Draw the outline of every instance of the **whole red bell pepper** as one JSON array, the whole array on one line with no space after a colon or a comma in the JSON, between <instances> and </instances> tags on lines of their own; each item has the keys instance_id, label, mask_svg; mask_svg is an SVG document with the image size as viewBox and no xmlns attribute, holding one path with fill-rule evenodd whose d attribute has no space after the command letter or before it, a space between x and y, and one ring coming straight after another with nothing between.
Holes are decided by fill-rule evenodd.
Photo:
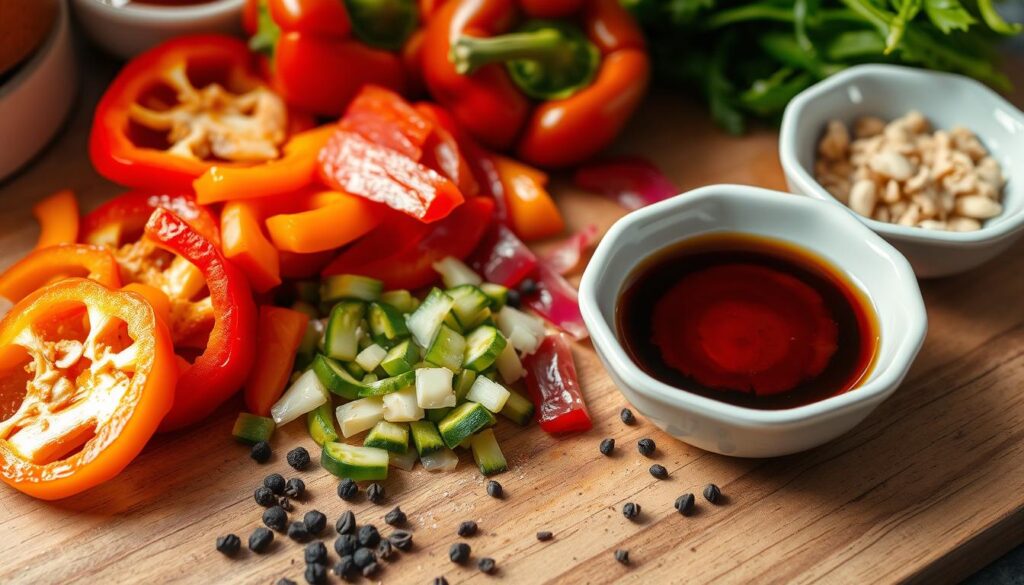
<instances>
[{"instance_id":1,"label":"whole red bell pepper","mask_svg":"<svg viewBox=\"0 0 1024 585\"><path fill-rule=\"evenodd\" d=\"M159 246L182 257L200 270L204 278L214 316L214 323L203 350L180 374L173 406L161 425L161 430L174 430L197 422L210 414L242 386L252 365L255 352L257 314L252 295L245 276L225 258L219 249L181 218L166 209L161 208L154 211L145 227L145 235Z\"/></svg>"},{"instance_id":2,"label":"whole red bell pepper","mask_svg":"<svg viewBox=\"0 0 1024 585\"><path fill-rule=\"evenodd\" d=\"M645 94L650 67L640 27L617 0L452 0L441 7L427 25L422 52L425 84L435 99L448 108L464 127L490 148L515 149L521 159L541 166L556 167L576 164L606 147L623 127Z\"/></svg>"}]
</instances>

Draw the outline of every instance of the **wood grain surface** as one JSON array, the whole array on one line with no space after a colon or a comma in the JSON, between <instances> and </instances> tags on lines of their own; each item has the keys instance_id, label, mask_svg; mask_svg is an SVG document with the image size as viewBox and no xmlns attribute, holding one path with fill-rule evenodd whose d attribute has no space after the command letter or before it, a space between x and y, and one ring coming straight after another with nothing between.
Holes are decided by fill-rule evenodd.
<instances>
[{"instance_id":1,"label":"wood grain surface","mask_svg":"<svg viewBox=\"0 0 1024 585\"><path fill-rule=\"evenodd\" d=\"M512 469L499 477L507 496L499 501L485 495L484 482L467 455L454 474L394 471L386 482L387 502L379 507L361 499L350 506L335 496L337 480L317 466L299 474L286 466L284 452L300 443L318 453L298 423L280 430L274 439L275 453L268 465L256 465L229 435L240 401L232 401L195 429L156 437L137 460L115 480L79 496L55 503L36 501L10 489L0 489L0 583L272 583L285 576L302 584L302 547L279 535L269 553L259 556L244 549L233 561L214 551L214 537L233 531L245 541L263 513L251 496L263 476L274 471L305 479L310 496L298 503L293 517L315 508L327 513L330 523L324 539L331 549L334 521L346 509L383 528L382 516L396 504L408 513L416 550L387 565L373 582L422 584L441 574L451 583L812 583L956 582L1024 539L1024 247L1020 246L971 274L923 283L931 327L923 351L903 387L849 435L809 452L771 460L741 460L710 454L671 439L643 420L631 428L620 423L617 412L625 405L586 342L575 347L582 383L596 425L592 432L556 440L534 427L522 431L503 421L497 430ZM616 148L652 158L686 189L720 181L783 188L774 132L764 131L742 138L726 137L711 126L703 109L676 95L654 95ZM92 172L85 149L92 106L114 66L87 53L92 74L65 131L32 167L0 186L0 264L7 265L30 247L37 231L29 213L29 204L57 188L73 187L87 209L119 191ZM573 227L596 223L604 230L623 212L613 203L573 191L561 180L555 182L560 204ZM474 564L459 568L446 558L460 520L476 519L482 531L470 539ZM654 460L669 468L669 480L653 480L635 446L646 435L658 442ZM671 505L684 492L698 493L698 513L682 518ZM726 501L714 507L699 496L708 481L721 485ZM493 577L476 571L475 559L492 556L500 569ZM619 447L611 458L601 457L596 446L603 437L614 437ZM643 514L632 523L619 512L626 501L641 503ZM632 565L623 567L612 558L615 548L629 549ZM534 536L538 530L552 530L555 539L541 544Z\"/></svg>"}]
</instances>

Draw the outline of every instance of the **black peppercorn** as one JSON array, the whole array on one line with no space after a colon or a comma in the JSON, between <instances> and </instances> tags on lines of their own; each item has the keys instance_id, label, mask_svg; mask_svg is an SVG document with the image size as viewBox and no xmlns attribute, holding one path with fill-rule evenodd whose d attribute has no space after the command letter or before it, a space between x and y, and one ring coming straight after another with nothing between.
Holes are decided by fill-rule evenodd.
<instances>
[{"instance_id":1,"label":"black peppercorn","mask_svg":"<svg viewBox=\"0 0 1024 585\"><path fill-rule=\"evenodd\" d=\"M274 494L281 495L285 488L285 480L280 474L274 473L265 477L263 481L263 485L271 490Z\"/></svg>"},{"instance_id":2,"label":"black peppercorn","mask_svg":"<svg viewBox=\"0 0 1024 585\"><path fill-rule=\"evenodd\" d=\"M521 280L518 290L521 295L525 297L531 296L537 293L539 289L536 281L529 278Z\"/></svg>"},{"instance_id":3,"label":"black peppercorn","mask_svg":"<svg viewBox=\"0 0 1024 585\"><path fill-rule=\"evenodd\" d=\"M250 453L250 457L258 463L264 463L269 460L271 453L271 449L270 444L266 441L259 441L252 446Z\"/></svg>"},{"instance_id":4,"label":"black peppercorn","mask_svg":"<svg viewBox=\"0 0 1024 585\"><path fill-rule=\"evenodd\" d=\"M384 487L377 483L371 483L366 490L367 499L374 504L380 504L384 500L385 494Z\"/></svg>"},{"instance_id":5,"label":"black peppercorn","mask_svg":"<svg viewBox=\"0 0 1024 585\"><path fill-rule=\"evenodd\" d=\"M710 503L715 504L720 500L721 496L721 492L720 488L716 485L712 483L704 487L703 494L704 498Z\"/></svg>"},{"instance_id":6,"label":"black peppercorn","mask_svg":"<svg viewBox=\"0 0 1024 585\"><path fill-rule=\"evenodd\" d=\"M667 469L663 466L659 464L653 464L649 469L650 474L654 477L658 479L667 479L669 475Z\"/></svg>"},{"instance_id":7,"label":"black peppercorn","mask_svg":"<svg viewBox=\"0 0 1024 585\"><path fill-rule=\"evenodd\" d=\"M690 493L687 493L680 496L675 500L674 507L680 514L686 516L691 514L693 510L695 502L694 494Z\"/></svg>"},{"instance_id":8,"label":"black peppercorn","mask_svg":"<svg viewBox=\"0 0 1024 585\"><path fill-rule=\"evenodd\" d=\"M631 410L627 408L623 408L620 412L620 418L623 423L627 425L633 425L636 420L634 415Z\"/></svg>"},{"instance_id":9,"label":"black peppercorn","mask_svg":"<svg viewBox=\"0 0 1024 585\"><path fill-rule=\"evenodd\" d=\"M272 532L268 529L264 527L258 527L251 534L248 541L248 546L250 550L257 553L261 553L265 551L273 541L274 537Z\"/></svg>"},{"instance_id":10,"label":"black peppercorn","mask_svg":"<svg viewBox=\"0 0 1024 585\"><path fill-rule=\"evenodd\" d=\"M359 546L355 535L351 534L342 534L335 540L334 547L336 553L340 556L352 555Z\"/></svg>"},{"instance_id":11,"label":"black peppercorn","mask_svg":"<svg viewBox=\"0 0 1024 585\"><path fill-rule=\"evenodd\" d=\"M304 549L304 559L307 564L313 563L326 564L328 555L327 549L323 542L319 541L308 543Z\"/></svg>"},{"instance_id":12,"label":"black peppercorn","mask_svg":"<svg viewBox=\"0 0 1024 585\"><path fill-rule=\"evenodd\" d=\"M262 516L262 521L267 527L280 532L285 530L287 526L287 513L281 506L277 505L265 510Z\"/></svg>"},{"instance_id":13,"label":"black peppercorn","mask_svg":"<svg viewBox=\"0 0 1024 585\"><path fill-rule=\"evenodd\" d=\"M284 494L291 498L296 499L300 498L305 493L305 485L302 479L296 478L290 478L287 482L284 488Z\"/></svg>"},{"instance_id":14,"label":"black peppercorn","mask_svg":"<svg viewBox=\"0 0 1024 585\"><path fill-rule=\"evenodd\" d=\"M638 451L643 455L649 457L654 453L656 447L655 443L652 439L648 438L642 438L637 442Z\"/></svg>"},{"instance_id":15,"label":"black peppercorn","mask_svg":"<svg viewBox=\"0 0 1024 585\"><path fill-rule=\"evenodd\" d=\"M357 539L361 547L375 547L380 541L380 535L376 527L372 525L364 525L358 529Z\"/></svg>"},{"instance_id":16,"label":"black peppercorn","mask_svg":"<svg viewBox=\"0 0 1024 585\"><path fill-rule=\"evenodd\" d=\"M293 540L300 542L304 542L309 540L311 536L304 522L300 521L294 521L287 527L287 536Z\"/></svg>"},{"instance_id":17,"label":"black peppercorn","mask_svg":"<svg viewBox=\"0 0 1024 585\"><path fill-rule=\"evenodd\" d=\"M278 502L278 505L285 510L289 512L293 510L293 505L288 497L281 497Z\"/></svg>"},{"instance_id":18,"label":"black peppercorn","mask_svg":"<svg viewBox=\"0 0 1024 585\"><path fill-rule=\"evenodd\" d=\"M490 480L487 484L486 489L488 495L494 498L499 498L499 499L503 497L503 489L501 484L494 480Z\"/></svg>"},{"instance_id":19,"label":"black peppercorn","mask_svg":"<svg viewBox=\"0 0 1024 585\"><path fill-rule=\"evenodd\" d=\"M353 555L353 560L357 567L361 569L376 561L376 557L374 553L371 549L363 547L356 550Z\"/></svg>"},{"instance_id":20,"label":"black peppercorn","mask_svg":"<svg viewBox=\"0 0 1024 585\"><path fill-rule=\"evenodd\" d=\"M397 506L385 515L384 520L386 524L393 526L399 526L405 524L407 520L407 515Z\"/></svg>"},{"instance_id":21,"label":"black peppercorn","mask_svg":"<svg viewBox=\"0 0 1024 585\"><path fill-rule=\"evenodd\" d=\"M468 537L477 534L478 526L476 522L471 520L467 520L460 523L458 527L457 534L462 537Z\"/></svg>"},{"instance_id":22,"label":"black peppercorn","mask_svg":"<svg viewBox=\"0 0 1024 585\"><path fill-rule=\"evenodd\" d=\"M496 570L496 564L493 558L487 557L483 557L478 562L478 567L480 571L486 574L491 574Z\"/></svg>"},{"instance_id":23,"label":"black peppercorn","mask_svg":"<svg viewBox=\"0 0 1024 585\"><path fill-rule=\"evenodd\" d=\"M406 551L410 550L412 548L413 540L413 534L404 530L395 530L388 538L392 545L399 550Z\"/></svg>"},{"instance_id":24,"label":"black peppercorn","mask_svg":"<svg viewBox=\"0 0 1024 585\"><path fill-rule=\"evenodd\" d=\"M376 551L377 557L383 560L388 560L392 557L393 553L393 545L389 540L385 539L381 540L377 547Z\"/></svg>"},{"instance_id":25,"label":"black peppercorn","mask_svg":"<svg viewBox=\"0 0 1024 585\"><path fill-rule=\"evenodd\" d=\"M305 448L300 446L295 448L288 452L286 458L289 465L293 468L300 471L306 468L310 462L310 456L308 452Z\"/></svg>"},{"instance_id":26,"label":"black peppercorn","mask_svg":"<svg viewBox=\"0 0 1024 585\"><path fill-rule=\"evenodd\" d=\"M507 305L513 308L519 308L521 305L521 297L519 292L515 289L508 289L506 297L506 305Z\"/></svg>"},{"instance_id":27,"label":"black peppercorn","mask_svg":"<svg viewBox=\"0 0 1024 585\"><path fill-rule=\"evenodd\" d=\"M319 563L307 564L304 574L306 581L311 585L321 585L327 582L327 571L325 566Z\"/></svg>"},{"instance_id":28,"label":"black peppercorn","mask_svg":"<svg viewBox=\"0 0 1024 585\"><path fill-rule=\"evenodd\" d=\"M600 453L608 457L614 451L615 445L615 440L612 438L607 438L601 441L599 448Z\"/></svg>"},{"instance_id":29,"label":"black peppercorn","mask_svg":"<svg viewBox=\"0 0 1024 585\"><path fill-rule=\"evenodd\" d=\"M374 575L379 569L379 566L377 562L372 562L362 568L362 575L368 578Z\"/></svg>"},{"instance_id":30,"label":"black peppercorn","mask_svg":"<svg viewBox=\"0 0 1024 585\"><path fill-rule=\"evenodd\" d=\"M318 535L323 531L326 526L327 518L323 513L317 510L312 510L304 514L303 521L308 532L312 535Z\"/></svg>"},{"instance_id":31,"label":"black peppercorn","mask_svg":"<svg viewBox=\"0 0 1024 585\"><path fill-rule=\"evenodd\" d=\"M549 531L539 531L536 535L537 540L543 542L549 541L553 539L553 533Z\"/></svg>"},{"instance_id":32,"label":"black peppercorn","mask_svg":"<svg viewBox=\"0 0 1024 585\"><path fill-rule=\"evenodd\" d=\"M341 515L336 523L336 529L339 534L354 534L357 526L355 516L353 512L350 510L345 512Z\"/></svg>"},{"instance_id":33,"label":"black peppercorn","mask_svg":"<svg viewBox=\"0 0 1024 585\"><path fill-rule=\"evenodd\" d=\"M351 555L345 555L336 563L333 569L334 574L340 578L348 580L355 576L358 568L355 564Z\"/></svg>"},{"instance_id":34,"label":"black peppercorn","mask_svg":"<svg viewBox=\"0 0 1024 585\"><path fill-rule=\"evenodd\" d=\"M624 504L622 511L623 515L628 519L632 520L639 516L641 510L641 506L633 502L628 502Z\"/></svg>"},{"instance_id":35,"label":"black peppercorn","mask_svg":"<svg viewBox=\"0 0 1024 585\"><path fill-rule=\"evenodd\" d=\"M433 580L432 585L449 585L449 584L445 577L441 576L437 577L436 576ZM509 290L510 294L513 291Z\"/></svg>"},{"instance_id":36,"label":"black peppercorn","mask_svg":"<svg viewBox=\"0 0 1024 585\"><path fill-rule=\"evenodd\" d=\"M453 563L462 564L468 561L471 551L470 546L465 543L459 542L451 545L449 552L449 558Z\"/></svg>"},{"instance_id":37,"label":"black peppercorn","mask_svg":"<svg viewBox=\"0 0 1024 585\"><path fill-rule=\"evenodd\" d=\"M354 499L358 493L358 485L351 479L345 479L338 485L337 492L339 498L346 501L350 501Z\"/></svg>"},{"instance_id":38,"label":"black peppercorn","mask_svg":"<svg viewBox=\"0 0 1024 585\"><path fill-rule=\"evenodd\" d=\"M241 544L240 538L234 534L227 534L216 539L216 550L227 556L232 556L236 554L240 548Z\"/></svg>"},{"instance_id":39,"label":"black peppercorn","mask_svg":"<svg viewBox=\"0 0 1024 585\"><path fill-rule=\"evenodd\" d=\"M617 549L614 553L615 560L624 565L628 565L630 563L628 550L622 549Z\"/></svg>"},{"instance_id":40,"label":"black peppercorn","mask_svg":"<svg viewBox=\"0 0 1024 585\"><path fill-rule=\"evenodd\" d=\"M270 507L277 504L277 499L271 490L265 486L259 486L254 493L254 500L260 505L264 507Z\"/></svg>"}]
</instances>

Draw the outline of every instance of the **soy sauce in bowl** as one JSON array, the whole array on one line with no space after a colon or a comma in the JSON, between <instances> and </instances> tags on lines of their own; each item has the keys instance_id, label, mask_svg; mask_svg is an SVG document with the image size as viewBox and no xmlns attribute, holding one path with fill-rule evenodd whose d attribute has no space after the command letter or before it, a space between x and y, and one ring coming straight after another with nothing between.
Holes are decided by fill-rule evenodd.
<instances>
[{"instance_id":1,"label":"soy sauce in bowl","mask_svg":"<svg viewBox=\"0 0 1024 585\"><path fill-rule=\"evenodd\" d=\"M716 234L696 238L662 250L642 261L631 273L620 295L616 312L617 335L633 361L654 378L680 389L734 405L767 410L791 408L808 404L855 389L869 375L879 344L877 318L867 297L833 266L810 251L777 240L738 234Z\"/></svg>"}]
</instances>

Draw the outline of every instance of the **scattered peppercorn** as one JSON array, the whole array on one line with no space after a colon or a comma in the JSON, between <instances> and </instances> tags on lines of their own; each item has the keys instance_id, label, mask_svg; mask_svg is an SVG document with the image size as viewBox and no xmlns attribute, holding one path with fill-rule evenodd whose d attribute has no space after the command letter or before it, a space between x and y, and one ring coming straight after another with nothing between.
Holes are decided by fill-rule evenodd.
<instances>
[{"instance_id":1,"label":"scattered peppercorn","mask_svg":"<svg viewBox=\"0 0 1024 585\"><path fill-rule=\"evenodd\" d=\"M326 547L322 541L315 541L306 545L304 549L304 559L307 564L315 563L322 564L326 564L328 556L328 552Z\"/></svg>"},{"instance_id":2,"label":"scattered peppercorn","mask_svg":"<svg viewBox=\"0 0 1024 585\"><path fill-rule=\"evenodd\" d=\"M286 530L288 520L286 511L280 505L275 505L265 510L262 516L262 521L267 527L277 531L282 532Z\"/></svg>"},{"instance_id":3,"label":"scattered peppercorn","mask_svg":"<svg viewBox=\"0 0 1024 585\"><path fill-rule=\"evenodd\" d=\"M632 520L639 516L641 512L641 506L633 502L627 502L623 507L622 512L624 516L628 519Z\"/></svg>"},{"instance_id":4,"label":"scattered peppercorn","mask_svg":"<svg viewBox=\"0 0 1024 585\"><path fill-rule=\"evenodd\" d=\"M377 547L376 553L378 557L383 560L388 560L392 557L393 553L393 545L388 539L384 539L380 541Z\"/></svg>"},{"instance_id":5,"label":"scattered peppercorn","mask_svg":"<svg viewBox=\"0 0 1024 585\"><path fill-rule=\"evenodd\" d=\"M327 520L326 516L321 512L317 510L311 510L306 513L303 518L303 521L308 532L312 535L318 535L325 529Z\"/></svg>"},{"instance_id":6,"label":"scattered peppercorn","mask_svg":"<svg viewBox=\"0 0 1024 585\"><path fill-rule=\"evenodd\" d=\"M300 521L294 521L287 527L287 536L293 540L300 542L304 542L310 539L310 534L304 522Z\"/></svg>"},{"instance_id":7,"label":"scattered peppercorn","mask_svg":"<svg viewBox=\"0 0 1024 585\"><path fill-rule=\"evenodd\" d=\"M335 541L334 546L336 553L340 556L353 555L358 547L358 542L354 534L341 534Z\"/></svg>"},{"instance_id":8,"label":"scattered peppercorn","mask_svg":"<svg viewBox=\"0 0 1024 585\"><path fill-rule=\"evenodd\" d=\"M712 483L704 487L703 494L704 498L710 503L715 504L720 500L721 496L721 492L720 488L716 485Z\"/></svg>"},{"instance_id":9,"label":"scattered peppercorn","mask_svg":"<svg viewBox=\"0 0 1024 585\"><path fill-rule=\"evenodd\" d=\"M486 574L492 574L496 568L496 564L493 558L487 557L483 557L478 562L478 567L480 571Z\"/></svg>"},{"instance_id":10,"label":"scattered peppercorn","mask_svg":"<svg viewBox=\"0 0 1024 585\"><path fill-rule=\"evenodd\" d=\"M615 560L624 565L628 565L630 563L629 556L629 551L624 549L617 549L614 553Z\"/></svg>"},{"instance_id":11,"label":"scattered peppercorn","mask_svg":"<svg viewBox=\"0 0 1024 585\"><path fill-rule=\"evenodd\" d=\"M250 457L258 463L264 463L269 460L272 452L270 445L267 441L259 441L252 446L250 453Z\"/></svg>"},{"instance_id":12,"label":"scattered peppercorn","mask_svg":"<svg viewBox=\"0 0 1024 585\"><path fill-rule=\"evenodd\" d=\"M638 451L643 455L649 457L654 453L656 446L655 442L649 438L642 438L637 442Z\"/></svg>"},{"instance_id":13,"label":"scattered peppercorn","mask_svg":"<svg viewBox=\"0 0 1024 585\"><path fill-rule=\"evenodd\" d=\"M286 578L280 578L276 583L276 585L297 585L296 582L290 579Z\"/></svg>"},{"instance_id":14,"label":"scattered peppercorn","mask_svg":"<svg viewBox=\"0 0 1024 585\"><path fill-rule=\"evenodd\" d=\"M355 516L353 512L350 510L345 512L341 515L336 523L336 529L339 534L354 534L357 526Z\"/></svg>"},{"instance_id":15,"label":"scattered peppercorn","mask_svg":"<svg viewBox=\"0 0 1024 585\"><path fill-rule=\"evenodd\" d=\"M462 564L468 561L471 551L470 545L460 542L451 545L449 552L449 558L453 563Z\"/></svg>"},{"instance_id":16,"label":"scattered peppercorn","mask_svg":"<svg viewBox=\"0 0 1024 585\"><path fill-rule=\"evenodd\" d=\"M507 305L513 308L519 308L521 305L521 297L519 292L515 289L508 289L506 296L506 305Z\"/></svg>"},{"instance_id":17,"label":"scattered peppercorn","mask_svg":"<svg viewBox=\"0 0 1024 585\"><path fill-rule=\"evenodd\" d=\"M241 544L240 538L234 534L227 534L216 539L216 550L227 556L233 556L239 551Z\"/></svg>"},{"instance_id":18,"label":"scattered peppercorn","mask_svg":"<svg viewBox=\"0 0 1024 585\"><path fill-rule=\"evenodd\" d=\"M633 425L636 420L634 415L629 408L623 408L620 412L620 418L623 423L627 425Z\"/></svg>"},{"instance_id":19,"label":"scattered peppercorn","mask_svg":"<svg viewBox=\"0 0 1024 585\"><path fill-rule=\"evenodd\" d=\"M388 538L395 548L399 550L406 551L411 550L413 542L413 537L412 533L404 530L395 530Z\"/></svg>"},{"instance_id":20,"label":"scattered peppercorn","mask_svg":"<svg viewBox=\"0 0 1024 585\"><path fill-rule=\"evenodd\" d=\"M650 474L657 479L667 479L669 475L667 469L663 466L659 464L653 464L649 469Z\"/></svg>"},{"instance_id":21,"label":"scattered peppercorn","mask_svg":"<svg viewBox=\"0 0 1024 585\"><path fill-rule=\"evenodd\" d=\"M449 584L445 577L441 576L434 578L432 585L449 585ZM513 292L510 289L509 293Z\"/></svg>"},{"instance_id":22,"label":"scattered peppercorn","mask_svg":"<svg viewBox=\"0 0 1024 585\"><path fill-rule=\"evenodd\" d=\"M296 499L301 498L305 491L305 485L302 479L296 478L290 478L287 483L284 489L284 494L291 498Z\"/></svg>"},{"instance_id":23,"label":"scattered peppercorn","mask_svg":"<svg viewBox=\"0 0 1024 585\"><path fill-rule=\"evenodd\" d=\"M602 440L599 447L599 451L604 455L607 456L611 455L614 450L615 446L615 440L612 438L607 438Z\"/></svg>"},{"instance_id":24,"label":"scattered peppercorn","mask_svg":"<svg viewBox=\"0 0 1024 585\"><path fill-rule=\"evenodd\" d=\"M372 562L362 568L362 575L368 578L372 576L379 570L379 566L377 562Z\"/></svg>"},{"instance_id":25,"label":"scattered peppercorn","mask_svg":"<svg viewBox=\"0 0 1024 585\"><path fill-rule=\"evenodd\" d=\"M254 500L260 505L264 507L270 507L277 504L277 499L269 487L261 486L254 491Z\"/></svg>"},{"instance_id":26,"label":"scattered peppercorn","mask_svg":"<svg viewBox=\"0 0 1024 585\"><path fill-rule=\"evenodd\" d=\"M695 499L693 493L687 493L680 496L675 500L674 507L681 515L687 516L692 513L695 503Z\"/></svg>"},{"instance_id":27,"label":"scattered peppercorn","mask_svg":"<svg viewBox=\"0 0 1024 585\"><path fill-rule=\"evenodd\" d=\"M353 560L356 566L361 569L376 561L375 553L371 549L363 547L356 550L353 555Z\"/></svg>"},{"instance_id":28,"label":"scattered peppercorn","mask_svg":"<svg viewBox=\"0 0 1024 585\"><path fill-rule=\"evenodd\" d=\"M364 525L358 529L357 538L360 546L365 547L374 547L379 543L381 538L377 528L373 525Z\"/></svg>"},{"instance_id":29,"label":"scattered peppercorn","mask_svg":"<svg viewBox=\"0 0 1024 585\"><path fill-rule=\"evenodd\" d=\"M549 541L553 539L553 533L549 531L539 531L536 535L537 540L543 542Z\"/></svg>"},{"instance_id":30,"label":"scattered peppercorn","mask_svg":"<svg viewBox=\"0 0 1024 585\"><path fill-rule=\"evenodd\" d=\"M385 494L384 487L377 483L372 483L367 489L366 494L369 501L375 504L380 504L384 500Z\"/></svg>"},{"instance_id":31,"label":"scattered peppercorn","mask_svg":"<svg viewBox=\"0 0 1024 585\"><path fill-rule=\"evenodd\" d=\"M503 490L502 485L498 482L494 480L490 480L487 484L486 489L488 495L494 498L498 498L499 499L503 497Z\"/></svg>"},{"instance_id":32,"label":"scattered peppercorn","mask_svg":"<svg viewBox=\"0 0 1024 585\"><path fill-rule=\"evenodd\" d=\"M280 474L274 473L265 477L263 481L263 485L271 490L274 494L281 495L285 488L285 480Z\"/></svg>"},{"instance_id":33,"label":"scattered peppercorn","mask_svg":"<svg viewBox=\"0 0 1024 585\"><path fill-rule=\"evenodd\" d=\"M478 526L476 522L471 520L467 520L460 523L458 527L457 534L461 537L468 537L477 534Z\"/></svg>"},{"instance_id":34,"label":"scattered peppercorn","mask_svg":"<svg viewBox=\"0 0 1024 585\"><path fill-rule=\"evenodd\" d=\"M336 563L333 569L334 574L340 578L347 580L355 576L358 567L355 564L351 555L345 555Z\"/></svg>"},{"instance_id":35,"label":"scattered peppercorn","mask_svg":"<svg viewBox=\"0 0 1024 585\"><path fill-rule=\"evenodd\" d=\"M285 510L289 512L293 510L293 505L288 497L281 497L278 502L278 505Z\"/></svg>"},{"instance_id":36,"label":"scattered peppercorn","mask_svg":"<svg viewBox=\"0 0 1024 585\"><path fill-rule=\"evenodd\" d=\"M518 288L519 293L524 297L531 296L537 293L540 290L536 281L530 278L524 278L521 282Z\"/></svg>"},{"instance_id":37,"label":"scattered peppercorn","mask_svg":"<svg viewBox=\"0 0 1024 585\"><path fill-rule=\"evenodd\" d=\"M273 541L274 537L273 533L268 529L264 527L257 527L250 536L248 542L249 549L257 553L262 553L268 548Z\"/></svg>"},{"instance_id":38,"label":"scattered peppercorn","mask_svg":"<svg viewBox=\"0 0 1024 585\"><path fill-rule=\"evenodd\" d=\"M306 468L310 462L310 457L309 453L305 448L300 446L295 448L288 452L286 458L289 465L293 468L300 471Z\"/></svg>"},{"instance_id":39,"label":"scattered peppercorn","mask_svg":"<svg viewBox=\"0 0 1024 585\"><path fill-rule=\"evenodd\" d=\"M304 576L307 582L311 585L321 585L327 582L327 571L325 566L319 563L311 563L306 565Z\"/></svg>"},{"instance_id":40,"label":"scattered peppercorn","mask_svg":"<svg viewBox=\"0 0 1024 585\"><path fill-rule=\"evenodd\" d=\"M350 501L354 499L358 493L358 485L351 479L345 479L338 485L337 492L339 498L345 501Z\"/></svg>"},{"instance_id":41,"label":"scattered peppercorn","mask_svg":"<svg viewBox=\"0 0 1024 585\"><path fill-rule=\"evenodd\" d=\"M399 526L405 524L407 520L407 515L397 506L386 514L384 518L385 523L392 526Z\"/></svg>"}]
</instances>

